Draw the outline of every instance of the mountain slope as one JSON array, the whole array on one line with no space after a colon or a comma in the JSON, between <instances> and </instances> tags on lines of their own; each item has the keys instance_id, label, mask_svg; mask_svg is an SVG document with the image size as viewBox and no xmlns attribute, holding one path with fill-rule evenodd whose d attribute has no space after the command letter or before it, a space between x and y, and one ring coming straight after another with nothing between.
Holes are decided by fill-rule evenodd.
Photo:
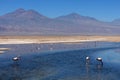
<instances>
[{"instance_id":1,"label":"mountain slope","mask_svg":"<svg viewBox=\"0 0 120 80\"><path fill-rule=\"evenodd\" d=\"M120 34L119 29L120 31L120 28L117 24L117 26L111 23L104 22L97 20L94 18L86 16L82 16L76 13L72 13L64 16L62 16L52 19L42 15L39 13L33 10L30 10L18 9L10 13L8 13L2 16L0 16L0 34L13 35L20 35L18 34L27 35L31 34L42 35L118 35Z\"/></svg>"}]
</instances>

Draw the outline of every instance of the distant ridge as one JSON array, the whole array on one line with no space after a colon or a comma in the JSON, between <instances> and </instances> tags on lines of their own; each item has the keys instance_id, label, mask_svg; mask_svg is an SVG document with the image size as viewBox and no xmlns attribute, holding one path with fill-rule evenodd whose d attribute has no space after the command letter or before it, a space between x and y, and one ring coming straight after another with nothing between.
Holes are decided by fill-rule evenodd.
<instances>
[{"instance_id":1,"label":"distant ridge","mask_svg":"<svg viewBox=\"0 0 120 80\"><path fill-rule=\"evenodd\" d=\"M75 13L72 13L64 16L60 16L56 18L49 18L41 14L34 10L25 10L21 8L9 13L8 13L2 16L0 16L0 34L3 35L120 35L120 19L118 19L112 22L103 22L96 19L92 17L87 16L83 16L79 14Z\"/></svg>"}]
</instances>

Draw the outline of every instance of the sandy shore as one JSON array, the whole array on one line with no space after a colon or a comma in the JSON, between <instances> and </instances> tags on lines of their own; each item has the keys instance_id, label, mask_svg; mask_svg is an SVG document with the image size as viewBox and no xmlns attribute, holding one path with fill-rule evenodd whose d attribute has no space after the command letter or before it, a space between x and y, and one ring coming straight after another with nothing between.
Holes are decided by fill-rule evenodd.
<instances>
[{"instance_id":1,"label":"sandy shore","mask_svg":"<svg viewBox=\"0 0 120 80\"><path fill-rule=\"evenodd\" d=\"M116 42L120 42L120 36L0 36L0 44L25 44L38 43L36 44L45 43L69 43L80 42L95 41L103 41Z\"/></svg>"}]
</instances>

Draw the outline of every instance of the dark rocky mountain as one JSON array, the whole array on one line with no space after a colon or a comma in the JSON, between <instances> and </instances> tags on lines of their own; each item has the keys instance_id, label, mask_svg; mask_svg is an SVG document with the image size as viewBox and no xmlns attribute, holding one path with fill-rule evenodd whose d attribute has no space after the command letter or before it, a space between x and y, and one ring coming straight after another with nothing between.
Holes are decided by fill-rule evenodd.
<instances>
[{"instance_id":1,"label":"dark rocky mountain","mask_svg":"<svg viewBox=\"0 0 120 80\"><path fill-rule=\"evenodd\" d=\"M112 23L104 22L100 21L94 18L86 16L82 16L76 13L72 13L67 15L58 17L53 19L47 17L33 10L30 10L18 9L10 13L8 13L2 16L0 16L0 34L3 35L3 34L6 35L118 35L120 34L119 29L120 31L119 22L120 20L111 22Z\"/></svg>"}]
</instances>

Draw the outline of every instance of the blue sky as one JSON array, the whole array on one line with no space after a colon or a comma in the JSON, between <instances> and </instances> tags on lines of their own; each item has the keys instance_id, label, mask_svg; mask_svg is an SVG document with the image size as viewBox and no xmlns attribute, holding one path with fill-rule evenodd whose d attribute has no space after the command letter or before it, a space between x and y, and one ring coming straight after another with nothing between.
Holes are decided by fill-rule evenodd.
<instances>
[{"instance_id":1,"label":"blue sky","mask_svg":"<svg viewBox=\"0 0 120 80\"><path fill-rule=\"evenodd\" d=\"M120 0L0 0L0 15L2 15L9 12L13 11L19 8L23 8L27 10L29 9L33 9L44 15L52 18L62 15L66 15L70 13L77 13L84 16L88 16L93 17L99 20L106 21L111 21L117 18L120 18Z\"/></svg>"}]
</instances>

